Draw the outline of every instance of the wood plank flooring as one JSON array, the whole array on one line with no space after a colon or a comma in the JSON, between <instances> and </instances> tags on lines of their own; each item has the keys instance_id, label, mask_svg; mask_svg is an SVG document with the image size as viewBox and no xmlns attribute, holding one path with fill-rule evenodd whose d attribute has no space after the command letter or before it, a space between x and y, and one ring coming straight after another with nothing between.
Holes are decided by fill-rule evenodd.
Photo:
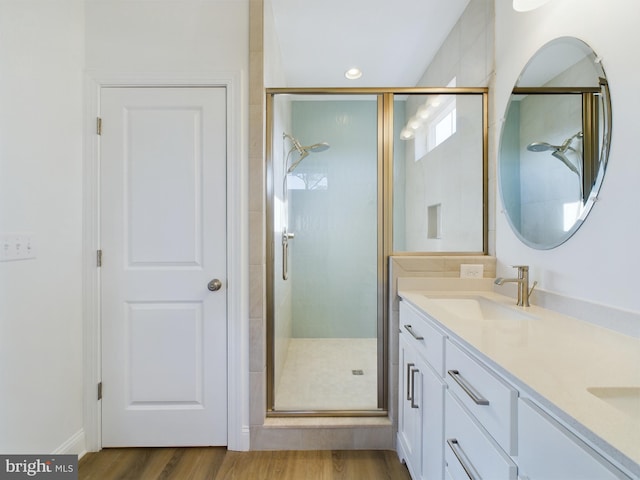
<instances>
[{"instance_id":1,"label":"wood plank flooring","mask_svg":"<svg viewBox=\"0 0 640 480\"><path fill-rule=\"evenodd\" d=\"M372 450L296 451L269 451L231 452L222 447L194 448L143 448L105 449L100 452L86 454L79 462L79 480L307 480L411 480L407 469L399 460L395 452Z\"/></svg>"}]
</instances>

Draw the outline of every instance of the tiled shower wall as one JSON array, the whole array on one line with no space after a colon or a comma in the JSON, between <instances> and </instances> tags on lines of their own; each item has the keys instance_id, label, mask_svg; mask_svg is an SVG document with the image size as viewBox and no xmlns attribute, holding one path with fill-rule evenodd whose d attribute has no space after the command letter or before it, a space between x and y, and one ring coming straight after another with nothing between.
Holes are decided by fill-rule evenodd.
<instances>
[{"instance_id":1,"label":"tiled shower wall","mask_svg":"<svg viewBox=\"0 0 640 480\"><path fill-rule=\"evenodd\" d=\"M265 188L264 131L265 106L264 95L263 0L250 0L249 6L250 24L249 43L250 55L249 78L249 211L249 276L250 290L249 294L250 308L249 356L250 382L250 424L252 432L264 424L266 389L266 290L265 281L266 277L265 234ZM252 439L251 449L259 448Z\"/></svg>"}]
</instances>

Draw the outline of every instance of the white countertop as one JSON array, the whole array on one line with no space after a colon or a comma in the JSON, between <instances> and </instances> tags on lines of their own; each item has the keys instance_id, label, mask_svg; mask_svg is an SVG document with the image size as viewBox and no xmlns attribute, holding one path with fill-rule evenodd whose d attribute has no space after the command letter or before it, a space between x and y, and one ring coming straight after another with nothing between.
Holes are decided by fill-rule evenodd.
<instances>
[{"instance_id":1,"label":"white countertop","mask_svg":"<svg viewBox=\"0 0 640 480\"><path fill-rule=\"evenodd\" d=\"M414 290L415 285L409 282L398 286L400 297L438 321L453 338L477 351L481 358L509 380L525 385L531 396L573 427L590 441L634 471L640 472L640 400L635 414L629 415L589 392L587 388L602 387L640 387L640 340L602 327L535 306L525 308L516 306L514 299L489 291L484 281L481 290L457 290L449 293L461 296L481 296L536 317L532 319L508 320L473 320L456 316L429 299L428 295L442 295L441 285L438 291ZM467 282L462 284L464 289L474 285ZM619 453L628 458L620 458Z\"/></svg>"}]
</instances>

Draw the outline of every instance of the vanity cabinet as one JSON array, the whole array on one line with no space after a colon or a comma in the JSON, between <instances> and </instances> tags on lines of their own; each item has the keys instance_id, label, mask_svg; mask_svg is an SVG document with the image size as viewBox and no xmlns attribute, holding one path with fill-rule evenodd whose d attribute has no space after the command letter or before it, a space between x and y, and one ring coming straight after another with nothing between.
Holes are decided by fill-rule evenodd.
<instances>
[{"instance_id":1,"label":"vanity cabinet","mask_svg":"<svg viewBox=\"0 0 640 480\"><path fill-rule=\"evenodd\" d=\"M399 380L398 431L398 450L400 458L406 463L414 480L442 480L444 472L443 440L444 436L444 398L445 384L442 378L444 337L443 333L437 330L428 320L406 305L401 304L401 328L399 344Z\"/></svg>"},{"instance_id":2,"label":"vanity cabinet","mask_svg":"<svg viewBox=\"0 0 640 480\"><path fill-rule=\"evenodd\" d=\"M529 399L521 397L518 401L518 424L519 428L518 437L518 461L519 469L522 480L601 480L626 479L629 478Z\"/></svg>"},{"instance_id":3,"label":"vanity cabinet","mask_svg":"<svg viewBox=\"0 0 640 480\"><path fill-rule=\"evenodd\" d=\"M507 380L454 334L436 320L402 300L400 306L398 441L398 454L407 464L413 480L464 480L481 478L495 480L588 480L631 479L627 475L530 398L523 398L529 387Z\"/></svg>"}]
</instances>

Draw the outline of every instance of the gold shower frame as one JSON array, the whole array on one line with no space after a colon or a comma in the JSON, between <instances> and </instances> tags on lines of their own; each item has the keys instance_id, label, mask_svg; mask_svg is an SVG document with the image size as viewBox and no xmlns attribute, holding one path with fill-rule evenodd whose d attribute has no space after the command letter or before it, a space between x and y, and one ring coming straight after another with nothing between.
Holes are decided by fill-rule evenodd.
<instances>
[{"instance_id":1,"label":"gold shower frame","mask_svg":"<svg viewBox=\"0 0 640 480\"><path fill-rule=\"evenodd\" d=\"M266 417L362 417L387 416L390 404L389 369L389 297L388 260L391 255L415 256L420 255L475 255L488 254L488 87L411 87L404 88L266 88L266 128L265 137L266 167L265 171L266 199L266 319L267 331L266 346L267 364ZM274 342L275 312L274 298L275 248L274 236L270 234L268 226L274 223L274 205L273 164L276 156L273 150L273 130L274 96L287 95L368 95L377 97L378 159L378 199L377 308L377 348L378 374L377 387L378 408L374 410L311 410L281 411L275 410L275 388L274 384L275 354ZM478 95L482 96L483 215L483 252L393 252L393 149L394 145L393 112L395 95Z\"/></svg>"}]
</instances>

